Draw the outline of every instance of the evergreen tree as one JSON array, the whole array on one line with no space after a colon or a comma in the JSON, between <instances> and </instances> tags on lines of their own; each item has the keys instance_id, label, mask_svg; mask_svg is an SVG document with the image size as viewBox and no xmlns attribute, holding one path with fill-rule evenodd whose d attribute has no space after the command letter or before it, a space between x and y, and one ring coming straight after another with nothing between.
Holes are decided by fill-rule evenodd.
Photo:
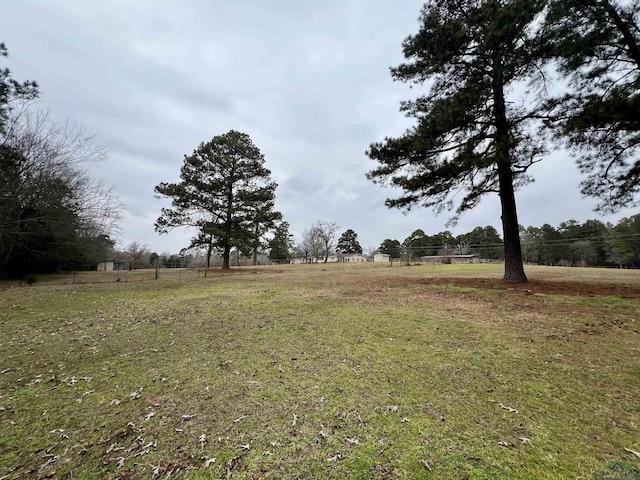
<instances>
[{"instance_id":1,"label":"evergreen tree","mask_svg":"<svg viewBox=\"0 0 640 480\"><path fill-rule=\"evenodd\" d=\"M357 234L351 229L344 231L338 240L337 246L337 250L341 253L346 254L355 253L362 254L362 248L358 241Z\"/></svg>"},{"instance_id":2,"label":"evergreen tree","mask_svg":"<svg viewBox=\"0 0 640 480\"><path fill-rule=\"evenodd\" d=\"M30 101L38 97L38 84L34 81L28 81L20 82L12 78L11 72L8 68L0 69L0 134L5 134L7 129L7 123L9 120L11 111L16 102L21 103ZM0 57L8 57L8 50L5 44L0 41Z\"/></svg>"},{"instance_id":3,"label":"evergreen tree","mask_svg":"<svg viewBox=\"0 0 640 480\"><path fill-rule=\"evenodd\" d=\"M431 255L431 242L429 238L422 229L417 229L408 237L404 240L403 245L412 257L416 258Z\"/></svg>"},{"instance_id":4,"label":"evergreen tree","mask_svg":"<svg viewBox=\"0 0 640 480\"><path fill-rule=\"evenodd\" d=\"M263 189L263 202L258 202L251 215L253 219L252 224L246 244L245 251L252 255L252 259L253 265L257 265L257 257L260 250L268 245L264 237L268 233L276 228L276 223L282 219L282 214L274 210L275 206L275 197L269 190Z\"/></svg>"},{"instance_id":5,"label":"evergreen tree","mask_svg":"<svg viewBox=\"0 0 640 480\"><path fill-rule=\"evenodd\" d=\"M434 208L436 212L453 208L453 196L462 190L467 191L456 210L457 215L476 206L483 195L493 191L500 195L505 257L505 281L524 282L526 278L523 268L514 189L528 180L525 173L543 151L543 143L528 132L528 127L540 113L532 103L508 101L507 94L514 84L528 80L539 74L542 54L534 28L544 6L544 0L431 0L423 8L420 18L420 31L404 40L403 49L407 62L391 70L395 80L419 84L432 81L429 93L415 100L402 103L402 110L408 115L417 119L417 125L398 138L387 138L381 143L372 144L367 154L380 165L367 175L371 180L401 188L405 192L400 198L387 200L387 206L407 209L416 204Z\"/></svg>"},{"instance_id":6,"label":"evergreen tree","mask_svg":"<svg viewBox=\"0 0 640 480\"><path fill-rule=\"evenodd\" d=\"M582 184L582 192L600 199L599 210L613 212L624 206L636 203L635 199L640 190L640 89L640 6L638 2L615 2L608 0L551 0L544 30L550 45L553 58L559 60L560 70L572 87L569 93L553 101L555 124L559 136L566 139L575 152L579 167L586 176Z\"/></svg>"},{"instance_id":7,"label":"evergreen tree","mask_svg":"<svg viewBox=\"0 0 640 480\"><path fill-rule=\"evenodd\" d=\"M475 227L470 233L458 236L458 241L464 241L468 242L470 252L475 254L482 258L491 259L501 259L503 250L502 240L497 230L492 226L488 226L484 227Z\"/></svg>"},{"instance_id":8,"label":"evergreen tree","mask_svg":"<svg viewBox=\"0 0 640 480\"><path fill-rule=\"evenodd\" d=\"M270 250L269 259L275 261L286 261L290 258L293 247L293 237L289 232L289 222L281 222L274 228L274 236L268 245Z\"/></svg>"},{"instance_id":9,"label":"evergreen tree","mask_svg":"<svg viewBox=\"0 0 640 480\"><path fill-rule=\"evenodd\" d=\"M394 239L385 239L381 244L379 248L379 252L383 254L387 254L391 256L391 258L399 258L402 253L402 244L398 240Z\"/></svg>"},{"instance_id":10,"label":"evergreen tree","mask_svg":"<svg viewBox=\"0 0 640 480\"><path fill-rule=\"evenodd\" d=\"M162 183L155 187L156 194L172 199L172 208L162 208L162 213L156 222L156 230L162 233L179 226L194 226L200 231L196 238L202 241L201 245L210 245L212 250L217 247L222 251L223 269L230 269L230 252L233 247L240 249L253 248L261 230L257 225L271 222L276 185L270 178L270 171L264 167L264 156L246 134L232 130L225 134L213 137L211 141L202 144L189 156L185 156L179 183Z\"/></svg>"},{"instance_id":11,"label":"evergreen tree","mask_svg":"<svg viewBox=\"0 0 640 480\"><path fill-rule=\"evenodd\" d=\"M640 215L636 215L631 217L621 219L612 230L610 252L610 256L609 260L620 266L628 266L634 268L640 268Z\"/></svg>"}]
</instances>

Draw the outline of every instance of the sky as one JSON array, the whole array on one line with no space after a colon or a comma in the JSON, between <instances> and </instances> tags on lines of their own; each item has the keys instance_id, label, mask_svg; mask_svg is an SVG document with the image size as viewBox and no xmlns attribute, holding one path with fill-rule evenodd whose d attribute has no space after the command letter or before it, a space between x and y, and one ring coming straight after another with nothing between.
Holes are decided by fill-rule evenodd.
<instances>
[{"instance_id":1,"label":"sky","mask_svg":"<svg viewBox=\"0 0 640 480\"><path fill-rule=\"evenodd\" d=\"M456 226L446 226L450 215L416 207L408 213L385 207L384 200L399 193L366 180L366 173L377 165L364 154L371 143L401 134L414 123L399 111L400 103L428 90L392 81L388 68L402 63L401 40L418 30L418 17L423 1L341 0L310 1L304 0L178 0L0 0L0 39L8 48L10 57L2 62L17 80L36 80L41 87L38 107L49 111L49 118L59 124L74 123L94 135L94 142L106 148L109 157L91 170L113 188L124 207L117 242L122 249L135 240L158 252L176 252L187 246L194 232L180 229L159 236L153 224L170 201L156 198L153 188L161 182L178 182L184 156L192 153L199 144L234 129L248 134L264 155L273 180L278 183L276 205L297 241L315 221L336 222L342 231L354 229L364 249L376 248L386 237L402 241L418 228L431 235L447 229L458 235L480 226L492 225L501 231L499 200L496 195L486 197L478 207L462 216ZM526 226L555 225L572 218L580 222L594 218L611 223L639 212L630 208L604 217L593 211L597 202L579 194L580 175L572 158L559 149L529 170L536 181L516 192L519 223Z\"/></svg>"}]
</instances>

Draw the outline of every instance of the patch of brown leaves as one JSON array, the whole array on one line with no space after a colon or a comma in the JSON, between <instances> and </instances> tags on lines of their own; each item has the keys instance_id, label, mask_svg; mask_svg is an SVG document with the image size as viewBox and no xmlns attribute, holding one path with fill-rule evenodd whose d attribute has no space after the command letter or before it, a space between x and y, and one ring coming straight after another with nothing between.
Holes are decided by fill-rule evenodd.
<instances>
[{"instance_id":1,"label":"patch of brown leaves","mask_svg":"<svg viewBox=\"0 0 640 480\"><path fill-rule=\"evenodd\" d=\"M481 278L457 278L431 278L421 279L419 283L430 285L453 285L462 287L484 289L493 289L513 291L522 291L522 293L579 296L615 296L623 298L636 299L640 298L640 289L620 284L603 284L569 281L554 281L532 280L526 283L518 284L508 283L501 279Z\"/></svg>"}]
</instances>

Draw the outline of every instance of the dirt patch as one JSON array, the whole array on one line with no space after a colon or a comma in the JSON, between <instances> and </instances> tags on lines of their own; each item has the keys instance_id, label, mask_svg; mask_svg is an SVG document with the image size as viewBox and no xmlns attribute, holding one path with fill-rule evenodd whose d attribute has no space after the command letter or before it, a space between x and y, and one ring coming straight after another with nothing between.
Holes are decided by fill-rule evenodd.
<instances>
[{"instance_id":1,"label":"dirt patch","mask_svg":"<svg viewBox=\"0 0 640 480\"><path fill-rule=\"evenodd\" d=\"M538 293L556 295L585 296L593 297L598 296L615 296L623 298L636 299L640 298L640 289L620 284L599 284L583 282L530 280L528 283L518 284L509 283L499 279L475 278L430 278L428 279L421 279L419 283L430 285L452 285L469 288L494 289L521 292L525 294L534 294Z\"/></svg>"}]
</instances>

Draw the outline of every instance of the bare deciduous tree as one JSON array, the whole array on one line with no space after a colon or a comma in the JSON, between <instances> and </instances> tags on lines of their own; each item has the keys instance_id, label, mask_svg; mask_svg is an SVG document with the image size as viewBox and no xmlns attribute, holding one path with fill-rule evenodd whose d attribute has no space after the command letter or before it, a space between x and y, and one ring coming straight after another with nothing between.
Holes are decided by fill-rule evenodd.
<instances>
[{"instance_id":1,"label":"bare deciduous tree","mask_svg":"<svg viewBox=\"0 0 640 480\"><path fill-rule=\"evenodd\" d=\"M322 255L324 255L324 263L326 263L336 244L336 234L339 228L339 226L334 222L317 221L311 228L312 236L315 240L317 244L321 245L322 249Z\"/></svg>"},{"instance_id":2,"label":"bare deciduous tree","mask_svg":"<svg viewBox=\"0 0 640 480\"><path fill-rule=\"evenodd\" d=\"M12 110L0 139L0 265L4 271L17 275L35 271L81 268L101 259L89 258L89 251L99 255L104 248L94 249L96 242L112 247L109 236L116 232L121 206L110 189L88 172L88 166L105 158L105 150L94 144L92 138L81 129L70 125L59 127L52 124L46 112L34 112L25 107Z\"/></svg>"},{"instance_id":3,"label":"bare deciduous tree","mask_svg":"<svg viewBox=\"0 0 640 480\"><path fill-rule=\"evenodd\" d=\"M323 245L321 239L317 235L316 231L313 227L309 229L304 231L302 241L299 246L300 253L306 262L311 262L313 258L317 258L321 256L323 252Z\"/></svg>"}]
</instances>

